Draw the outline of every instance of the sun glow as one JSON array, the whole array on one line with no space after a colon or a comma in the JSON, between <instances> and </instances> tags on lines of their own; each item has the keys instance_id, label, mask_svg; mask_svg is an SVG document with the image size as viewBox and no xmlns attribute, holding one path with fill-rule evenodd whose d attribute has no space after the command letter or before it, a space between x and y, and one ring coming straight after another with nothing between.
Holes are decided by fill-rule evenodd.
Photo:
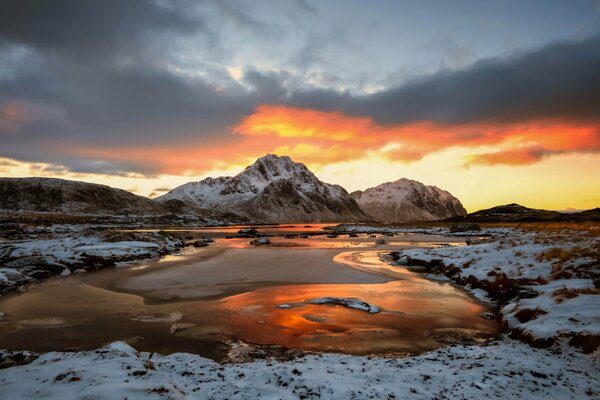
<instances>
[{"instance_id":1,"label":"sun glow","mask_svg":"<svg viewBox=\"0 0 600 400\"><path fill-rule=\"evenodd\" d=\"M575 208L584 210L600 205L600 136L598 127L591 124L570 125L559 121L541 121L517 124L483 124L443 125L430 122L390 125L377 124L370 117L345 115L339 112L326 112L275 105L262 105L232 128L236 140L227 143L210 145L178 144L110 148L106 147L72 147L71 151L78 157L116 164L125 162L147 167L151 174L107 173L102 174L76 173L60 165L22 162L6 159L0 167L4 176L53 176L111 185L154 198L181 184L211 176L231 176L240 172L257 158L269 153L291 156L295 161L304 163L326 182L340 184L350 191L366 188L405 177L440 187L456 195L469 211L505 203L518 202L531 207L558 209ZM5 120L14 118L15 112L5 113Z\"/></svg>"}]
</instances>

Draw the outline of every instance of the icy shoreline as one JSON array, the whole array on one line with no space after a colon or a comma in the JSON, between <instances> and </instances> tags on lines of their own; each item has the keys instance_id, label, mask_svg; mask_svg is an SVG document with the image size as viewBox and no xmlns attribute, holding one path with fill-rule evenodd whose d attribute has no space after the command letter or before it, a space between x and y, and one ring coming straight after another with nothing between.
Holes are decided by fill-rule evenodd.
<instances>
[{"instance_id":1,"label":"icy shoreline","mask_svg":"<svg viewBox=\"0 0 600 400\"><path fill-rule=\"evenodd\" d=\"M117 228L107 229L103 228L73 229L69 226L60 226L45 234L37 234L35 230L10 241L0 241L0 295L25 289L28 284L59 275L64 276L76 271L82 271L113 267L118 263L157 257L177 251L184 246L184 241L171 235L160 232L126 232Z\"/></svg>"},{"instance_id":2,"label":"icy shoreline","mask_svg":"<svg viewBox=\"0 0 600 400\"><path fill-rule=\"evenodd\" d=\"M430 273L433 278L440 274L463 286L477 297L498 304L504 329L514 338L518 338L537 347L549 347L559 338L568 338L572 344L586 352L594 352L600 345L600 238L596 233L573 230L545 231L502 228L494 230L494 240L470 246L403 250L392 254L391 264L403 267L416 267Z\"/></svg>"}]
</instances>

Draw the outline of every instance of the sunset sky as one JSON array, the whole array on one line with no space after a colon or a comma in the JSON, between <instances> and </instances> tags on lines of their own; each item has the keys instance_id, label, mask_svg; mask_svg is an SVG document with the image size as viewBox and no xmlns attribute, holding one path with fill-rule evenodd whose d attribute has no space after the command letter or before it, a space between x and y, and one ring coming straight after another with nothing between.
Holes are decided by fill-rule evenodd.
<instances>
[{"instance_id":1,"label":"sunset sky","mask_svg":"<svg viewBox=\"0 0 600 400\"><path fill-rule=\"evenodd\" d=\"M469 211L514 202L532 207L564 210L600 207L600 0L480 1L160 1L79 1L22 0L2 2L0 16L0 175L57 177L101 183L155 197L178 185L205 177L236 174L257 158L271 152L305 163L323 181L340 184L350 192L405 177L444 188L459 198Z\"/></svg>"}]
</instances>

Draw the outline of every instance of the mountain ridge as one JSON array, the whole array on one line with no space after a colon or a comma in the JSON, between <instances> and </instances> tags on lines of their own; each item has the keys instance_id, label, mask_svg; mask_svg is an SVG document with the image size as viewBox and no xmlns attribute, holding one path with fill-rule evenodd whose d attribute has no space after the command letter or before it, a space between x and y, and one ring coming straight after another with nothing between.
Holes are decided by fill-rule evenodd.
<instances>
[{"instance_id":1,"label":"mountain ridge","mask_svg":"<svg viewBox=\"0 0 600 400\"><path fill-rule=\"evenodd\" d=\"M248 219L263 222L323 222L360 221L367 218L345 189L340 186L321 182L304 164L294 162L290 157L268 154L260 158L233 177L207 178L197 182L186 183L155 199L160 202L176 199L204 208L214 209L225 212L232 212Z\"/></svg>"},{"instance_id":2,"label":"mountain ridge","mask_svg":"<svg viewBox=\"0 0 600 400\"><path fill-rule=\"evenodd\" d=\"M565 213L557 211L531 208L515 203L510 203L476 211L463 216L446 219L449 222L468 222L487 223L510 222L577 222L600 221L600 208L596 208L592 209L569 213Z\"/></svg>"},{"instance_id":3,"label":"mountain ridge","mask_svg":"<svg viewBox=\"0 0 600 400\"><path fill-rule=\"evenodd\" d=\"M404 178L391 182L386 182L363 191L355 191L350 194L363 210L378 222L393 223L435 221L468 214L460 201L450 193L435 186L427 185L417 181Z\"/></svg>"}]
</instances>

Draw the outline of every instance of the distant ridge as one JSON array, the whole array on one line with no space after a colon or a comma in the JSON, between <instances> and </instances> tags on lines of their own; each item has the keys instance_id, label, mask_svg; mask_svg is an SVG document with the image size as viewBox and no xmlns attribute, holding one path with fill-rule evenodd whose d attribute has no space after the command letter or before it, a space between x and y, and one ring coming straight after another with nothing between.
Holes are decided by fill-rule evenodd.
<instances>
[{"instance_id":1,"label":"distant ridge","mask_svg":"<svg viewBox=\"0 0 600 400\"><path fill-rule=\"evenodd\" d=\"M148 198L136 195L128 191L98 184L54 178L0 178L0 209L26 211L117 215L136 214L156 214L169 212L167 207Z\"/></svg>"},{"instance_id":2,"label":"distant ridge","mask_svg":"<svg viewBox=\"0 0 600 400\"><path fill-rule=\"evenodd\" d=\"M583 211L567 213L563 213L556 211L529 208L515 203L512 203L474 212L461 217L448 218L448 221L455 222L486 222L490 223L501 222L573 222L600 221L600 208Z\"/></svg>"}]
</instances>

